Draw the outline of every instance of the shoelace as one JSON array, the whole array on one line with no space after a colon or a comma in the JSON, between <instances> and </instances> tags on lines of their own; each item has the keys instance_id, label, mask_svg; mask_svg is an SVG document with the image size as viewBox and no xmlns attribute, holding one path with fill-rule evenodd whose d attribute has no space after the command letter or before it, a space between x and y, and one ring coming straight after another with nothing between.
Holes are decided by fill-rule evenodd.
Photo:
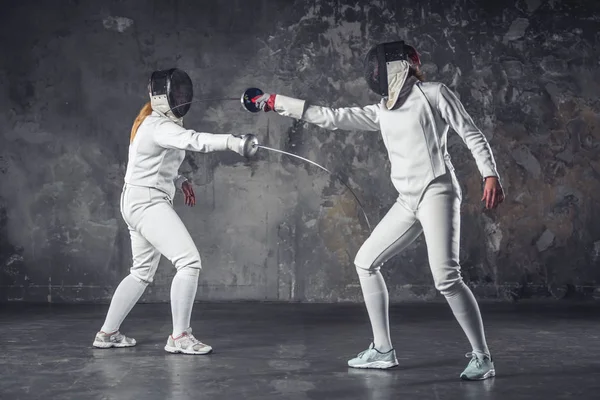
<instances>
[{"instance_id":1,"label":"shoelace","mask_svg":"<svg viewBox=\"0 0 600 400\"><path fill-rule=\"evenodd\" d=\"M381 354L386 354L392 351L393 349L393 348L387 352L385 353L383 353L378 350L374 347L369 347L369 348L361 352L357 355L357 358L361 358L364 355L371 350L375 350L376 353Z\"/></svg>"},{"instance_id":2,"label":"shoelace","mask_svg":"<svg viewBox=\"0 0 600 400\"><path fill-rule=\"evenodd\" d=\"M109 336L109 340L111 341L118 342L122 340L123 340L124 335L117 331L117 332Z\"/></svg>"},{"instance_id":3,"label":"shoelace","mask_svg":"<svg viewBox=\"0 0 600 400\"><path fill-rule=\"evenodd\" d=\"M473 352L468 352L470 353L466 353L465 356L467 358L471 358L470 364L471 363L475 363L476 367L478 367L478 368L482 366L482 363L480 359L477 355L477 354Z\"/></svg>"},{"instance_id":4,"label":"shoelace","mask_svg":"<svg viewBox=\"0 0 600 400\"><path fill-rule=\"evenodd\" d=\"M364 355L371 350L375 350L374 346L373 344L371 348L371 346L367 349L361 352L357 355L357 358L362 358L363 354Z\"/></svg>"},{"instance_id":5,"label":"shoelace","mask_svg":"<svg viewBox=\"0 0 600 400\"><path fill-rule=\"evenodd\" d=\"M194 337L193 334L189 333L186 333L184 338L183 339L184 343L191 343L192 346L194 346L198 345L203 347L206 346L206 345L199 340Z\"/></svg>"}]
</instances>

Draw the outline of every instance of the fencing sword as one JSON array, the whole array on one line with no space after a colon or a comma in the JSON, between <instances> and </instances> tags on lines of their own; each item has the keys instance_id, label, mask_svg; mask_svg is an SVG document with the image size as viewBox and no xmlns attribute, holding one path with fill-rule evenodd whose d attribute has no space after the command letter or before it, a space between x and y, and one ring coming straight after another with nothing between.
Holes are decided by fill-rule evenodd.
<instances>
[{"instance_id":1,"label":"fencing sword","mask_svg":"<svg viewBox=\"0 0 600 400\"><path fill-rule=\"evenodd\" d=\"M239 101L239 98L235 97L228 97L224 98L210 98L193 100L191 101L182 103L176 106L169 108L172 110L191 104L195 103L204 102L213 102L234 101Z\"/></svg>"},{"instance_id":2,"label":"fencing sword","mask_svg":"<svg viewBox=\"0 0 600 400\"><path fill-rule=\"evenodd\" d=\"M183 103L171 108L171 110L191 104L201 102L212 102L235 101L240 101L244 109L250 112L255 113L261 111L256 106L252 99L265 93L257 88L249 88L244 91L241 98L237 97L213 98L207 99L198 99Z\"/></svg>"},{"instance_id":3,"label":"fencing sword","mask_svg":"<svg viewBox=\"0 0 600 400\"><path fill-rule=\"evenodd\" d=\"M335 174L326 168L319 164L313 161L308 159L292 153L258 144L253 145L260 149L266 150L296 158L315 166L322 170L326 172L330 175L335 178L347 188L353 196L356 202L359 207L366 222L368 229L372 233L371 225L363 205L356 194L352 189L340 176Z\"/></svg>"},{"instance_id":4,"label":"fencing sword","mask_svg":"<svg viewBox=\"0 0 600 400\"><path fill-rule=\"evenodd\" d=\"M371 225L363 205L356 194L352 189L339 175L335 174L326 168L313 161L295 154L261 145L257 143L255 146L262 149L278 153L292 157L313 165L329 174L331 176L335 178L347 188L353 196L363 215L370 232L372 232ZM248 88L242 95L240 100L244 108L251 113L256 113L261 111L252 100L252 99L265 93L261 89L255 88Z\"/></svg>"},{"instance_id":5,"label":"fencing sword","mask_svg":"<svg viewBox=\"0 0 600 400\"><path fill-rule=\"evenodd\" d=\"M311 160L292 153L262 145L257 142L253 142L253 147L289 156L300 160L317 167L335 178L347 188L353 196L363 215L370 233L372 230L371 225L363 205L356 194L352 189L339 175L335 174L326 168ZM240 98L225 98L203 99L196 100L180 104L170 109L172 109L184 106L195 102L240 101L244 109L252 113L256 113L261 111L252 100L252 99L265 93L261 89L255 88L247 88Z\"/></svg>"}]
</instances>

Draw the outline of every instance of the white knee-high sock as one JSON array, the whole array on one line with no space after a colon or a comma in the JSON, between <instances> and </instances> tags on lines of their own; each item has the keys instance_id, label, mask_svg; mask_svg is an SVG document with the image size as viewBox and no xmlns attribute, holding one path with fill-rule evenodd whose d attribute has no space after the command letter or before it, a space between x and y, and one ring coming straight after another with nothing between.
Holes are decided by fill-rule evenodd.
<instances>
[{"instance_id":1,"label":"white knee-high sock","mask_svg":"<svg viewBox=\"0 0 600 400\"><path fill-rule=\"evenodd\" d=\"M111 302L104 324L101 329L102 332L111 333L118 331L123 321L140 298L148 284L141 281L131 275L129 275L123 279L117 288L112 298Z\"/></svg>"},{"instance_id":2,"label":"white knee-high sock","mask_svg":"<svg viewBox=\"0 0 600 400\"><path fill-rule=\"evenodd\" d=\"M173 330L172 337L177 338L190 327L191 314L197 290L199 274L199 269L195 268L183 268L178 271L173 279L171 289L171 301L173 325Z\"/></svg>"},{"instance_id":3,"label":"white knee-high sock","mask_svg":"<svg viewBox=\"0 0 600 400\"><path fill-rule=\"evenodd\" d=\"M476 299L467 285L462 280L451 287L448 293L443 293L449 304L455 317L466 335L472 347L473 352L483 355L490 355L485 336L483 323L480 311Z\"/></svg>"},{"instance_id":4,"label":"white knee-high sock","mask_svg":"<svg viewBox=\"0 0 600 400\"><path fill-rule=\"evenodd\" d=\"M381 352L387 352L393 348L391 343L389 321L389 297L387 288L384 280L379 270L371 271L356 267L360 282L365 303L371 324L374 338L374 345L377 350Z\"/></svg>"}]
</instances>

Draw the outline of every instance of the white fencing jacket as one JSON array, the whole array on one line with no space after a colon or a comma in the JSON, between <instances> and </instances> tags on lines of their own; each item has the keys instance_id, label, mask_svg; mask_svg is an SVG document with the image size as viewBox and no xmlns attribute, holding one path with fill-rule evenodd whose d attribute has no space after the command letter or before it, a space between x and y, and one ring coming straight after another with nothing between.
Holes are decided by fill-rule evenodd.
<instances>
[{"instance_id":1,"label":"white fencing jacket","mask_svg":"<svg viewBox=\"0 0 600 400\"><path fill-rule=\"evenodd\" d=\"M388 110L383 99L380 103L363 107L332 108L309 105L303 100L277 95L275 101L275 111L281 115L303 120L329 130L351 130L380 131L389 156L391 167L391 180L401 197L405 197L410 204L418 203L423 192L432 180L450 171L454 171L447 149L447 133L451 126L463 140L472 153L481 174L484 178L498 175L492 151L483 133L478 129L460 101L451 90L441 83L424 83L418 82L410 90L404 102L399 108Z\"/></svg>"},{"instance_id":2,"label":"white fencing jacket","mask_svg":"<svg viewBox=\"0 0 600 400\"><path fill-rule=\"evenodd\" d=\"M141 124L133 141L129 147L129 156L125 179L125 183L132 186L137 186L155 188L167 194L172 200L176 189L175 184L179 188L185 179L177 173L185 157L185 150L208 153L209 152L227 150L227 139L232 135L226 134L215 134L198 132L184 128L168 118L153 111Z\"/></svg>"}]
</instances>

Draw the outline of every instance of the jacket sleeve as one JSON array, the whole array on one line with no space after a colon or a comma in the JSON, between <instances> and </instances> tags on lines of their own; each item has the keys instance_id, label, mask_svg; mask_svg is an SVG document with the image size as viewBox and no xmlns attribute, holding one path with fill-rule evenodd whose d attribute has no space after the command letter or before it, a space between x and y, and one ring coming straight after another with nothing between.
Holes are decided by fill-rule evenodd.
<instances>
[{"instance_id":1,"label":"jacket sleeve","mask_svg":"<svg viewBox=\"0 0 600 400\"><path fill-rule=\"evenodd\" d=\"M445 85L441 84L438 95L438 107L443 118L457 133L462 139L471 152L475 160L479 170L483 178L492 177L499 177L491 148L486 138L483 134L476 126L474 122L465 109L463 105L453 92Z\"/></svg>"},{"instance_id":2,"label":"jacket sleeve","mask_svg":"<svg viewBox=\"0 0 600 400\"><path fill-rule=\"evenodd\" d=\"M184 176L180 174L174 180L174 184L176 189L181 189L184 182L188 179Z\"/></svg>"},{"instance_id":3,"label":"jacket sleeve","mask_svg":"<svg viewBox=\"0 0 600 400\"><path fill-rule=\"evenodd\" d=\"M163 148L184 150L207 153L210 152L227 150L227 139L232 135L224 134L214 134L201 132L197 132L193 130L186 129L171 121L165 120L157 128L154 132L154 139L157 144Z\"/></svg>"},{"instance_id":4,"label":"jacket sleeve","mask_svg":"<svg viewBox=\"0 0 600 400\"><path fill-rule=\"evenodd\" d=\"M329 130L353 130L376 131L380 131L379 118L379 105L371 105L364 107L333 108L310 105L307 105L305 101L280 95L277 95L275 99L275 111L281 115L303 120Z\"/></svg>"}]
</instances>

